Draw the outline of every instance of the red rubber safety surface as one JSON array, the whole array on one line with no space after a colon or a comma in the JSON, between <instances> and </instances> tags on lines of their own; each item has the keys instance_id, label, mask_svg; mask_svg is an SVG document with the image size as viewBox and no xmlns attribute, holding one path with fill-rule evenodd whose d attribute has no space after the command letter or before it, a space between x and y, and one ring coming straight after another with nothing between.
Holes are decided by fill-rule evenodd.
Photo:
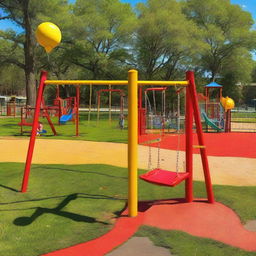
<instances>
[{"instance_id":1,"label":"red rubber safety surface","mask_svg":"<svg viewBox=\"0 0 256 256\"><path fill-rule=\"evenodd\" d=\"M125 215L127 212L126 210L117 221L113 229L109 232L101 237L91 241L73 246L65 249L46 254L43 256L84 256L82 255L99 256L104 255L131 237L141 225L147 225L156 227L167 230L180 230L196 236L213 239L244 250L251 251L256 251L256 232L246 230L242 225L238 216L229 208L219 203L210 204L202 200L198 200L191 203L184 202L184 199L171 199L173 200L141 202L139 204L139 213L137 217L130 218Z\"/></svg>"},{"instance_id":2,"label":"red rubber safety surface","mask_svg":"<svg viewBox=\"0 0 256 256\"><path fill-rule=\"evenodd\" d=\"M256 158L256 133L204 133L204 137L206 148L207 155L212 156L242 157L251 158ZM162 139L160 143L160 147L164 149L177 150L178 139L178 135L173 134L167 134L163 136L162 135ZM148 134L139 137L139 143L143 143L143 142L158 138L160 137L160 135L154 134ZM183 133L180 137L180 150L185 152L185 137ZM197 139L197 135L193 134L194 141L193 145L198 145ZM154 143L150 146L158 147L158 143ZM194 149L194 153L200 153L199 149Z\"/></svg>"}]
</instances>

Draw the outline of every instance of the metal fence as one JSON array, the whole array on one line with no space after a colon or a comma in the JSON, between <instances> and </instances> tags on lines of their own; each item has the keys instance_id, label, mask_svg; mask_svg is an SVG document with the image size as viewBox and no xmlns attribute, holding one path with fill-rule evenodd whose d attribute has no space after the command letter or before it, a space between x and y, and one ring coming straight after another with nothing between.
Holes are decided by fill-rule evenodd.
<instances>
[{"instance_id":1,"label":"metal fence","mask_svg":"<svg viewBox=\"0 0 256 256\"><path fill-rule=\"evenodd\" d=\"M242 108L237 108L231 111L231 131L234 132L256 132L256 112L255 108L251 107L244 107Z\"/></svg>"}]
</instances>

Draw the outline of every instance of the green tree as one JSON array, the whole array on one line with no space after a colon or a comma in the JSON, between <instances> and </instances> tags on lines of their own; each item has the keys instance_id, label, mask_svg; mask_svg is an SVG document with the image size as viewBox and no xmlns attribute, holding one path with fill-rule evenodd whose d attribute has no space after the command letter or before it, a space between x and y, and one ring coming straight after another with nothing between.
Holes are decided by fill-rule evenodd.
<instances>
[{"instance_id":1,"label":"green tree","mask_svg":"<svg viewBox=\"0 0 256 256\"><path fill-rule=\"evenodd\" d=\"M186 0L185 11L189 19L193 20L202 31L202 41L207 44L207 48L198 49L198 55L200 58L199 64L203 72L208 72L212 81L219 77L225 76L228 72L228 69L232 68L237 79L244 79L243 74L239 70L244 70L248 67L251 57L248 53L255 48L256 36L256 32L252 30L253 20L250 13L242 10L240 6L231 4L229 0L209 0L205 1L197 0ZM237 60L241 59L241 51L247 60L243 62L240 62L240 65L232 65L237 62ZM240 78L237 74L243 75ZM248 70L252 70L250 66Z\"/></svg>"},{"instance_id":2,"label":"green tree","mask_svg":"<svg viewBox=\"0 0 256 256\"><path fill-rule=\"evenodd\" d=\"M174 0L148 0L146 4L137 4L139 24L137 32L137 36L136 55L138 59L138 66L146 79L154 79L152 78L169 80L171 78L179 76L179 70L190 65L194 54L196 53L195 49L205 47L199 40L199 32L194 23L188 20L182 12L182 4ZM182 77L184 77L184 72L182 72Z\"/></svg>"},{"instance_id":3,"label":"green tree","mask_svg":"<svg viewBox=\"0 0 256 256\"><path fill-rule=\"evenodd\" d=\"M0 7L4 14L0 19L8 19L16 23L24 32L20 33L7 31L8 32L1 32L1 37L10 41L13 42L13 48L18 44L23 49L24 53L24 59L18 57L15 62L13 56L1 56L2 62L3 60L7 63L13 63L24 69L25 73L26 86L27 104L31 105L35 104L36 88L35 55L36 42L35 39L34 32L38 24L42 21L41 18L45 17L45 14L52 17L56 16L56 13L60 14L63 9L63 6L67 6L67 0L46 0L42 1L30 0L0 0ZM62 14L64 17L69 14L66 11L65 15Z\"/></svg>"},{"instance_id":4,"label":"green tree","mask_svg":"<svg viewBox=\"0 0 256 256\"><path fill-rule=\"evenodd\" d=\"M223 68L221 74L220 82L223 86L223 94L232 98L238 103L242 103L243 99L242 95L243 93L242 86L252 81L252 74L254 65L254 61L252 59L251 55L248 51L243 48L238 48L233 51L235 53L223 62Z\"/></svg>"},{"instance_id":5,"label":"green tree","mask_svg":"<svg viewBox=\"0 0 256 256\"><path fill-rule=\"evenodd\" d=\"M9 65L1 66L0 74L1 78L0 87L0 94L3 95L17 95L19 96L24 94L25 87L24 86L25 81L23 72L20 68L13 64L7 64Z\"/></svg>"},{"instance_id":6,"label":"green tree","mask_svg":"<svg viewBox=\"0 0 256 256\"><path fill-rule=\"evenodd\" d=\"M72 30L70 30L70 44L67 58L68 57L72 63L90 72L93 79L99 78L113 78L119 76L123 67L127 65L127 61L131 58L130 55L129 49L134 29L136 25L136 18L129 4L122 3L118 0L90 0L86 1L80 0L76 0L73 11Z\"/></svg>"}]
</instances>

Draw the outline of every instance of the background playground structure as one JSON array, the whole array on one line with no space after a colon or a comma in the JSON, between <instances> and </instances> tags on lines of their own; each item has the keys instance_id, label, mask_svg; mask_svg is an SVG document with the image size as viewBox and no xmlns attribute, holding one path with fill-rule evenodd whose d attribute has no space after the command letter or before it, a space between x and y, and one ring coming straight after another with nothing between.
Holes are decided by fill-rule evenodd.
<instances>
[{"instance_id":1,"label":"background playground structure","mask_svg":"<svg viewBox=\"0 0 256 256\"><path fill-rule=\"evenodd\" d=\"M92 85L89 85L90 94L88 99L81 101L81 92L79 96L80 100L79 107L79 111L84 113L87 117L89 123L98 113L108 113L109 119L113 116L118 122L119 116L123 112L124 116L127 117L127 103L126 96L118 99L117 95L109 92L108 98L104 94L104 100L100 104L100 110L98 107L98 94L96 93L97 97L93 97L92 89ZM171 133L176 132L178 119L180 123L180 128L184 127L184 94L182 90L181 93L176 93L176 99L170 99L170 95L165 93L165 116L163 124L166 130L165 132ZM256 111L254 107L246 108L236 107L229 112L229 132L256 132ZM146 123L143 126L143 122L146 122L148 127L144 132L158 132L157 128L149 129L153 123L154 118L156 126L160 127L163 120L163 115L161 114L161 109L163 105L163 101L159 101L161 97L158 97L158 102L154 104L154 94L159 96L160 92L151 90L154 88L148 88L148 97L147 104L148 112L147 117L143 118L145 114L139 113L140 123L142 122L142 126L139 127L140 134L142 127L146 127ZM57 88L51 91L55 96L45 100L49 115L52 117L57 116L60 120L60 117L70 111L70 102L69 98L75 97L76 92L74 91L70 97L66 97L61 89L59 88L63 86L54 86ZM22 98L22 104L19 100L15 104L11 103L7 105L6 99L9 97L4 96L4 100L1 101L0 116L7 116L7 109L9 108L8 113L13 117L20 117L21 115L21 108L27 108L24 102L25 98ZM213 99L210 103L208 100L208 113L210 119L215 119L219 116L225 116L218 101ZM205 109L206 99L204 95L199 93L198 99L199 99L201 109ZM178 108L178 97L180 97L180 109L179 118L177 118ZM149 115L149 109L151 106L151 111L158 112L153 115ZM206 129L205 121L202 115L203 126ZM101 85L102 90L109 85ZM144 100L144 96L142 95L142 103ZM145 111L141 107L139 111ZM214 112L216 114L216 118L214 118ZM113 90L121 90L116 88ZM120 102L122 98L123 103ZM213 118L210 118L211 114Z\"/></svg>"},{"instance_id":2,"label":"background playground structure","mask_svg":"<svg viewBox=\"0 0 256 256\"><path fill-rule=\"evenodd\" d=\"M18 124L20 127L20 134L22 135L25 133L29 133L31 132L31 128L30 130L24 130L24 127L32 127L35 108L32 108L27 106L21 108L21 119L19 123ZM46 118L49 125L52 131L55 136L57 135L54 125L50 117L50 115L47 108L45 107L41 108L40 109L40 117Z\"/></svg>"},{"instance_id":3,"label":"background playground structure","mask_svg":"<svg viewBox=\"0 0 256 256\"><path fill-rule=\"evenodd\" d=\"M7 116L13 116L13 117L21 115L21 109L24 105L25 107L26 97L22 96L0 96L0 116L4 115Z\"/></svg>"},{"instance_id":4,"label":"background playground structure","mask_svg":"<svg viewBox=\"0 0 256 256\"><path fill-rule=\"evenodd\" d=\"M200 103L200 109L202 117L205 123L205 129L208 133L208 131L227 132L231 132L231 111L235 106L234 102L231 98L227 97L223 98L222 92L223 86L215 82L211 82L210 84L204 86L205 90L205 95L201 94L202 93L198 94L198 99Z\"/></svg>"}]
</instances>

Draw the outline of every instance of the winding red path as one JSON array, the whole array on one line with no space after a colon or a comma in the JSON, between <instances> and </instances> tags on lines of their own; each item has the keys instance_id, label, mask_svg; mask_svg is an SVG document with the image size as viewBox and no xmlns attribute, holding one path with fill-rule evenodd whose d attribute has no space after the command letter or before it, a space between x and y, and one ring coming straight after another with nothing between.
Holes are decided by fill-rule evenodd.
<instances>
[{"instance_id":1,"label":"winding red path","mask_svg":"<svg viewBox=\"0 0 256 256\"><path fill-rule=\"evenodd\" d=\"M204 137L207 151L207 155L212 156L240 157L252 158L256 158L256 133L204 133ZM177 150L178 140L178 135L173 134L168 134L163 136L160 145L161 148L166 149ZM148 134L139 137L139 144L159 137L159 135L153 134ZM180 150L185 151L185 137L182 133L180 136ZM193 133L194 139L194 144L198 145L197 139L197 135ZM194 149L194 153L199 153L199 149ZM152 146L157 147L157 143L153 143Z\"/></svg>"},{"instance_id":2,"label":"winding red path","mask_svg":"<svg viewBox=\"0 0 256 256\"><path fill-rule=\"evenodd\" d=\"M168 230L174 229L183 231L195 236L210 238L227 244L236 247L249 251L256 251L256 232L252 232L245 229L242 225L238 216L229 208L219 203L210 204L202 200L198 200L192 203L186 203L180 198L175 200L140 202L139 207L139 212L138 216L134 218L130 218L126 216L126 210L118 219L113 229L103 236L89 242L80 244L64 249L46 254L43 256L80 256L85 255L96 256L100 256L105 254L131 237L141 225L148 225Z\"/></svg>"}]
</instances>

